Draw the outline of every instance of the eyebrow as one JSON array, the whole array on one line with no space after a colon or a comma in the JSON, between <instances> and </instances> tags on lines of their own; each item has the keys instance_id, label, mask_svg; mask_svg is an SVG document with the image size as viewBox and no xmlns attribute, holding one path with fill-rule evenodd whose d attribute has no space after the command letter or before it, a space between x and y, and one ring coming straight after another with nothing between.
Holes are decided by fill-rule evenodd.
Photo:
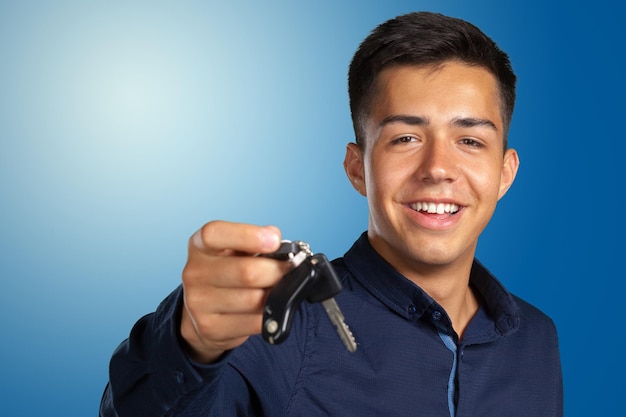
<instances>
[{"instance_id":1,"label":"eyebrow","mask_svg":"<svg viewBox=\"0 0 626 417\"><path fill-rule=\"evenodd\" d=\"M491 120L476 118L468 117L466 118L456 118L452 120L451 125L454 126L471 128L472 127L486 126L496 131L498 130L495 124Z\"/></svg>"},{"instance_id":2,"label":"eyebrow","mask_svg":"<svg viewBox=\"0 0 626 417\"><path fill-rule=\"evenodd\" d=\"M380 122L379 126L383 127L388 124L393 123L399 122L410 125L427 125L431 122L427 119L419 116L405 115L391 115L386 117Z\"/></svg>"},{"instance_id":3,"label":"eyebrow","mask_svg":"<svg viewBox=\"0 0 626 417\"><path fill-rule=\"evenodd\" d=\"M426 126L430 124L430 120L421 116L405 115L389 115L380 122L379 126L383 127L388 124L399 122L409 125L419 125ZM485 126L497 131L497 126L491 120L471 117L458 117L453 119L450 123L451 126L469 128L474 127Z\"/></svg>"}]
</instances>

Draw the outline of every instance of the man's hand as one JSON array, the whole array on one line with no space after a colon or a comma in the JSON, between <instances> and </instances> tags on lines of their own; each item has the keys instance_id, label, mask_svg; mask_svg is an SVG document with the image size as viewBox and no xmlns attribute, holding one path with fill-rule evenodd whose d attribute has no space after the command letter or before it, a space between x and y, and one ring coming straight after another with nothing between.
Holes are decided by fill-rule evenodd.
<instances>
[{"instance_id":1,"label":"man's hand","mask_svg":"<svg viewBox=\"0 0 626 417\"><path fill-rule=\"evenodd\" d=\"M255 257L254 254L273 252L279 248L281 239L280 231L276 227L214 221L205 225L190 238L187 264L183 271L184 307L182 312L181 335L187 343L190 356L195 360L202 363L209 363L218 359L223 353L244 343L250 335L261 333L263 309L269 291L289 269L289 263L261 257Z\"/></svg>"}]
</instances>

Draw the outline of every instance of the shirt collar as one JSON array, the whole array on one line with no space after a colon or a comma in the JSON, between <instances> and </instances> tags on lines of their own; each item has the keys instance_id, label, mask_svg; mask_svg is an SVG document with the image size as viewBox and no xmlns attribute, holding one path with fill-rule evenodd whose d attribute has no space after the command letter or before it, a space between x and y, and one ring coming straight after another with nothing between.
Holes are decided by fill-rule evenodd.
<instances>
[{"instance_id":1,"label":"shirt collar","mask_svg":"<svg viewBox=\"0 0 626 417\"><path fill-rule=\"evenodd\" d=\"M407 319L418 319L427 312L436 309L441 309L436 302L418 286L398 272L373 249L365 231L344 256L345 265L352 274L371 294L396 313ZM519 308L511 296L504 287L478 260L474 260L470 275L470 285L474 288L480 299L482 308L486 314L479 314L480 320L488 316L491 326L499 335L506 336L516 331L519 326Z\"/></svg>"}]
</instances>

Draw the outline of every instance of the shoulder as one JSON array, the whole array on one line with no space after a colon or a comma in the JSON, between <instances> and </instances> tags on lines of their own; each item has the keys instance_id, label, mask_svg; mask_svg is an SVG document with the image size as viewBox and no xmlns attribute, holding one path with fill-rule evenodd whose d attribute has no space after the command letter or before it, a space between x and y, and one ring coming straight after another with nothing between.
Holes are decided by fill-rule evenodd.
<instances>
[{"instance_id":1,"label":"shoulder","mask_svg":"<svg viewBox=\"0 0 626 417\"><path fill-rule=\"evenodd\" d=\"M528 302L521 298L511 293L511 296L519 308L519 310L522 320L527 322L531 325L536 326L545 326L550 328L557 329L552 319L545 313L537 307Z\"/></svg>"},{"instance_id":2,"label":"shoulder","mask_svg":"<svg viewBox=\"0 0 626 417\"><path fill-rule=\"evenodd\" d=\"M557 328L553 320L541 310L535 306L521 298L512 294L511 296L519 308L519 316L520 320L519 324L518 337L528 338L533 340L547 348L549 344L558 350L558 343Z\"/></svg>"}]
</instances>

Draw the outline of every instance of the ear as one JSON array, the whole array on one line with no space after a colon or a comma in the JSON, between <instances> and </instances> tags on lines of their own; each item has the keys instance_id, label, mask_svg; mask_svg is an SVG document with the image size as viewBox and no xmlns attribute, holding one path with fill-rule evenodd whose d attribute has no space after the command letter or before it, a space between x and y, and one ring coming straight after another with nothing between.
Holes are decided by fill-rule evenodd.
<instances>
[{"instance_id":1,"label":"ear","mask_svg":"<svg viewBox=\"0 0 626 417\"><path fill-rule=\"evenodd\" d=\"M363 151L356 143L349 143L346 148L346 154L344 160L344 168L348 178L353 186L361 195L365 196L367 195L364 177L364 172Z\"/></svg>"},{"instance_id":2,"label":"ear","mask_svg":"<svg viewBox=\"0 0 626 417\"><path fill-rule=\"evenodd\" d=\"M517 152L513 149L509 149L505 152L504 159L501 173L500 188L498 198L498 200L502 198L507 192L513 183L517 173L519 166L519 158Z\"/></svg>"}]
</instances>

